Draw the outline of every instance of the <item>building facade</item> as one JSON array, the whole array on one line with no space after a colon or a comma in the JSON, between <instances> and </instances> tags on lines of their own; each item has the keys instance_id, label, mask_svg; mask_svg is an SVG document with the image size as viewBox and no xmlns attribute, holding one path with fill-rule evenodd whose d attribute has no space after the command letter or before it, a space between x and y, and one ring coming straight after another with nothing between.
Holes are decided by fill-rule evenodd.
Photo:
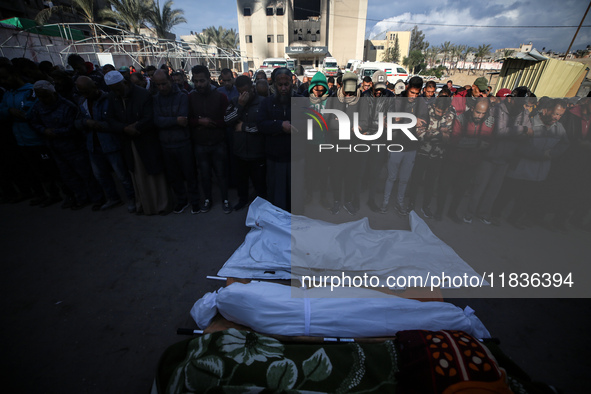
<instances>
[{"instance_id":1,"label":"building facade","mask_svg":"<svg viewBox=\"0 0 591 394\"><path fill-rule=\"evenodd\" d=\"M318 68L325 56L335 57L339 65L344 66L349 58L360 58L363 54L363 42L365 31L367 8L367 0L354 1L350 0L237 0L237 10L241 51L245 65L250 69L257 69L266 58L294 58L299 66L312 65Z\"/></svg>"},{"instance_id":2,"label":"building facade","mask_svg":"<svg viewBox=\"0 0 591 394\"><path fill-rule=\"evenodd\" d=\"M389 31L382 35L383 39L371 39L365 40L364 49L363 60L368 61L383 61L386 51L390 48L394 48L396 40L397 38L401 55L398 60L398 64L402 64L403 59L408 56L409 52L411 35L411 31Z\"/></svg>"}]
</instances>

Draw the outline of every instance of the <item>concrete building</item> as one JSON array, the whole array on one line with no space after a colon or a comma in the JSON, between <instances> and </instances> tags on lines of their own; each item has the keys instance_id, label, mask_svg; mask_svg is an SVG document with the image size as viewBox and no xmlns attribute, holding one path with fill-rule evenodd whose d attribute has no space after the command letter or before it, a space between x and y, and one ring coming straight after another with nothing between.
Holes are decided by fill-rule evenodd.
<instances>
[{"instance_id":1,"label":"concrete building","mask_svg":"<svg viewBox=\"0 0 591 394\"><path fill-rule=\"evenodd\" d=\"M408 56L409 52L411 35L411 31L389 31L380 37L382 39L375 39L365 40L363 60L368 61L383 61L384 55L389 48L394 48L396 39L397 37L400 50L400 57L398 63L401 64L404 58Z\"/></svg>"},{"instance_id":2,"label":"concrete building","mask_svg":"<svg viewBox=\"0 0 591 394\"><path fill-rule=\"evenodd\" d=\"M241 53L248 69L257 69L265 58L275 57L296 59L298 65L313 65L318 68L325 56L335 57L340 66L344 66L348 59L363 57L363 41L365 32L367 8L367 0L266 0L237 0L237 8Z\"/></svg>"}]
</instances>

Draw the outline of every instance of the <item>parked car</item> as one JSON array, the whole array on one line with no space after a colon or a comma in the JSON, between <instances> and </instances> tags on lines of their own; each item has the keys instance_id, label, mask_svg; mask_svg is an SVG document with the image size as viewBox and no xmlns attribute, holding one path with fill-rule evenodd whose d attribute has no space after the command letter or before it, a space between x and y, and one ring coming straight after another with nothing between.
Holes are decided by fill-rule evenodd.
<instances>
[{"instance_id":1,"label":"parked car","mask_svg":"<svg viewBox=\"0 0 591 394\"><path fill-rule=\"evenodd\" d=\"M311 65L307 66L304 66L304 76L308 77L309 78L313 78L314 76L318 71L317 69L312 66Z\"/></svg>"}]
</instances>

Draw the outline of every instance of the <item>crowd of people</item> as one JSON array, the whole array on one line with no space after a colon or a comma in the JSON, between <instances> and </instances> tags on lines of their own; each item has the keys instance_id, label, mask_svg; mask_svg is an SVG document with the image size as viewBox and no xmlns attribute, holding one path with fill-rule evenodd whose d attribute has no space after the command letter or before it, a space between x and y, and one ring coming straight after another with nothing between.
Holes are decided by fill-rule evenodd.
<instances>
[{"instance_id":1,"label":"crowd of people","mask_svg":"<svg viewBox=\"0 0 591 394\"><path fill-rule=\"evenodd\" d=\"M244 209L256 194L281 208L301 214L317 192L321 204L335 216L343 210L354 216L360 209L360 198L367 195L367 205L373 212L386 213L391 209L403 217L413 210L438 221L445 217L457 223L501 224L501 217L516 228L542 224L548 215L552 229L565 230L567 223L591 231L591 222L585 221L591 204L591 98L573 99L536 98L527 87L500 90L494 95L485 77L476 78L473 85L457 89L450 80L439 92L435 83L415 76L402 86L392 85L382 70L360 81L354 72L328 79L321 73L301 81L287 68L274 68L270 79L264 71L239 75L226 68L214 79L206 66L193 66L189 79L183 70L175 71L167 65L136 70L129 67L95 66L76 55L69 55L70 72L49 62L36 63L24 58L0 60L2 140L1 195L3 202L30 200L30 205L48 206L61 202L62 208L106 210L125 204L113 176L121 183L128 211L135 214L207 213L213 205L214 173L223 213ZM313 126L312 138L305 138L303 119L292 119L292 99L305 100L306 106L320 113L334 108L358 118L351 143L363 142L366 136L377 135L374 142L401 146L398 152L383 150L366 154L344 149L326 152L319 147L338 144L339 118L326 113L327 130ZM407 130L414 138L396 129L390 137L383 131L387 113L413 114L417 124ZM236 187L238 202L230 204L228 188Z\"/></svg>"}]
</instances>

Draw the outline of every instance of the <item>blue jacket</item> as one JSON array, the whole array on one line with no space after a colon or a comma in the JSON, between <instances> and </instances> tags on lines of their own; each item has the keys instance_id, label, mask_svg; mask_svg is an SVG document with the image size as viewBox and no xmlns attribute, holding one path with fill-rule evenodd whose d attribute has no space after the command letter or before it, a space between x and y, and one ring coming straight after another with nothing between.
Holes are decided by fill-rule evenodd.
<instances>
[{"instance_id":1,"label":"blue jacket","mask_svg":"<svg viewBox=\"0 0 591 394\"><path fill-rule=\"evenodd\" d=\"M74 122L77 116L78 110L76 105L60 96L53 105L49 106L44 105L41 101L37 101L32 108L28 115L29 122L31 126L39 135L43 135L43 131L48 128L52 129L55 136L46 138L46 143L49 147L61 152L70 152L84 149L84 137L81 132L75 129Z\"/></svg>"},{"instance_id":2,"label":"blue jacket","mask_svg":"<svg viewBox=\"0 0 591 394\"><path fill-rule=\"evenodd\" d=\"M12 130L17 142L18 146L42 146L46 144L43 140L27 122L13 118L9 111L10 108L18 109L28 113L37 99L34 97L33 84L26 84L15 90L8 90L4 93L3 98L0 104L0 121L5 124L9 121L12 121Z\"/></svg>"},{"instance_id":3,"label":"blue jacket","mask_svg":"<svg viewBox=\"0 0 591 394\"><path fill-rule=\"evenodd\" d=\"M76 129L86 131L86 144L89 152L95 152L95 139L97 139L104 154L121 150L122 144L119 136L109 132L108 117L107 118L108 108L108 93L102 92L98 99L91 103L92 117L90 113L87 99L83 100L79 107L80 110L78 118L75 123ZM87 130L84 123L88 118L96 121L101 124L103 132L98 132Z\"/></svg>"},{"instance_id":4,"label":"blue jacket","mask_svg":"<svg viewBox=\"0 0 591 394\"><path fill-rule=\"evenodd\" d=\"M158 133L160 142L164 148L178 148L190 143L190 131L189 127L180 126L177 121L177 117L188 117L189 111L189 96L185 91L181 91L177 85L173 83L171 93L166 97L159 92L154 98L154 122L159 131Z\"/></svg>"}]
</instances>

